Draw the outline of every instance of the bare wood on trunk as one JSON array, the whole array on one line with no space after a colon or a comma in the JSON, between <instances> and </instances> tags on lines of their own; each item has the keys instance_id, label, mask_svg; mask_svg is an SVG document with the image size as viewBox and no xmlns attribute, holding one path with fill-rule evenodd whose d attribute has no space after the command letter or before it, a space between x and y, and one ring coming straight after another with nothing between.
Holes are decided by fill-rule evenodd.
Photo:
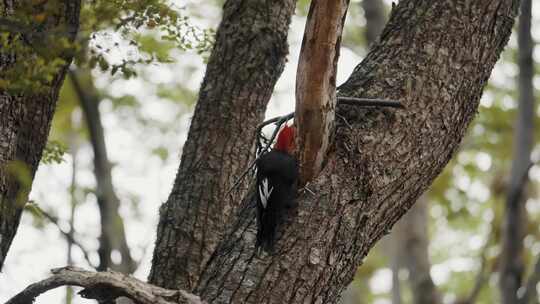
<instances>
[{"instance_id":1,"label":"bare wood on trunk","mask_svg":"<svg viewBox=\"0 0 540 304\"><path fill-rule=\"evenodd\" d=\"M349 2L348 0L313 0L308 14L297 71L296 84L296 105L295 116L297 153L300 170L300 183L304 184L316 176L320 171L325 160L330 141L330 137L333 130L336 102L336 77L342 31Z\"/></svg>"}]
</instances>

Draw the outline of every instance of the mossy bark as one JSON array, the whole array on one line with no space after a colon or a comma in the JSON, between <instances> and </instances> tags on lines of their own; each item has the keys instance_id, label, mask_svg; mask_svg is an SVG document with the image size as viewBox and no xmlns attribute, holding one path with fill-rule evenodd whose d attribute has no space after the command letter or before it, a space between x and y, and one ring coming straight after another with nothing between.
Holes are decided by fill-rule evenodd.
<instances>
[{"instance_id":1,"label":"mossy bark","mask_svg":"<svg viewBox=\"0 0 540 304\"><path fill-rule=\"evenodd\" d=\"M23 208L30 190L31 184L47 140L49 130L60 88L63 82L66 70L73 56L59 49L59 53L54 53L56 48L48 48L52 53L47 56L62 58L66 62L54 73L52 81L45 83L43 88L37 92L26 90L15 92L8 89L0 90L0 271L3 265L9 249L17 230ZM33 43L32 35L45 35L53 42L55 35L48 32L63 33L56 37L65 37L73 41L77 32L79 24L80 1L74 0L58 1L58 13L47 17L43 27L39 29L33 29L29 28L24 41L13 39L12 43ZM0 74L30 58L24 58L8 49L0 49ZM11 17L20 13L22 1L11 1L7 0L0 4L0 18ZM12 171L14 164L18 169ZM41 56L37 53L30 56Z\"/></svg>"}]
</instances>

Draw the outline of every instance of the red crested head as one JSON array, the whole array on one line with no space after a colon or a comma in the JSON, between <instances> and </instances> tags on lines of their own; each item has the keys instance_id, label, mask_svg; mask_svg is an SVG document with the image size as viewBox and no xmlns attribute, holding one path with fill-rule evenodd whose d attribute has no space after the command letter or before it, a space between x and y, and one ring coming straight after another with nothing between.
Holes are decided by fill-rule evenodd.
<instances>
[{"instance_id":1,"label":"red crested head","mask_svg":"<svg viewBox=\"0 0 540 304\"><path fill-rule=\"evenodd\" d=\"M295 145L295 131L294 126L290 126L286 125L279 131L277 138L277 141L274 147L275 150L278 150L292 155L294 153Z\"/></svg>"}]
</instances>

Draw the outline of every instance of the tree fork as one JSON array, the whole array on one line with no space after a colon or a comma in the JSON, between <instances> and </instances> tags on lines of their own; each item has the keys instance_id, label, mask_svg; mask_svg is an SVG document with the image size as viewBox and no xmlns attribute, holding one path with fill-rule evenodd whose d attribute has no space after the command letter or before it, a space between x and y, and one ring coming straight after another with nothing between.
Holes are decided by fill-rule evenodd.
<instances>
[{"instance_id":1,"label":"tree fork","mask_svg":"<svg viewBox=\"0 0 540 304\"><path fill-rule=\"evenodd\" d=\"M411 206L441 171L453 155L477 109L480 96L494 65L510 36L518 1L498 0L487 3L476 1L424 1L402 0L395 8L381 39L339 90L340 96L357 96L398 98L404 102L407 111L388 111L339 105L333 144L322 172L307 185L310 190L300 194L297 207L287 220L277 240L275 254L258 256L254 252L254 210L247 203L241 210L207 265L195 290L202 298L215 303L336 303L344 287L350 283L359 264L373 246Z\"/></svg>"}]
</instances>

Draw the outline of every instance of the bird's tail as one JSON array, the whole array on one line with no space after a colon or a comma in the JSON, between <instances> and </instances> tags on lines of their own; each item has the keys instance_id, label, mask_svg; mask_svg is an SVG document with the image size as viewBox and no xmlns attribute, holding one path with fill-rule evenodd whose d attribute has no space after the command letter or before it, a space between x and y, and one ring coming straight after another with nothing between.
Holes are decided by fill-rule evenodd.
<instances>
[{"instance_id":1,"label":"bird's tail","mask_svg":"<svg viewBox=\"0 0 540 304\"><path fill-rule=\"evenodd\" d=\"M268 253L272 253L274 250L274 246L276 235L276 230L278 223L279 217L276 210L271 210L274 208L263 209L265 210L258 209L257 223L258 229L257 228L256 248L261 248Z\"/></svg>"}]
</instances>

